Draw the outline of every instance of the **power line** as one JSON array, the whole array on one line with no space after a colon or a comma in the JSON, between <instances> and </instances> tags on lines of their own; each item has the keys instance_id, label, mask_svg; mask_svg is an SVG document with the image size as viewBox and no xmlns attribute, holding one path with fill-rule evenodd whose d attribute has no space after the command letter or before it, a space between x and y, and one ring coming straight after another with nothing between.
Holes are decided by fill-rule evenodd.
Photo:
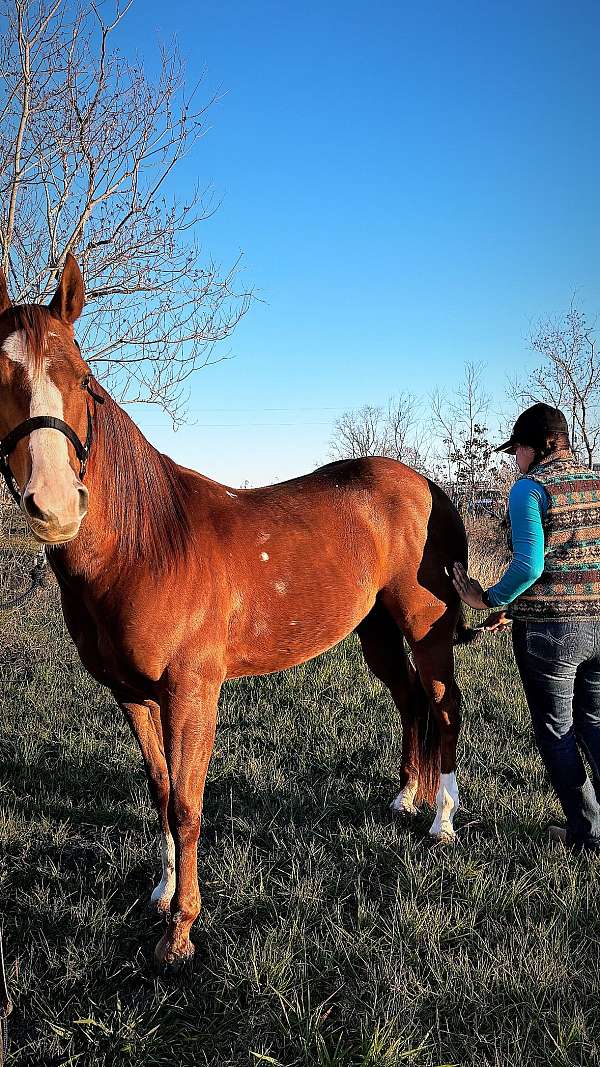
<instances>
[{"instance_id":1,"label":"power line","mask_svg":"<svg viewBox=\"0 0 600 1067\"><path fill-rule=\"evenodd\" d=\"M213 428L296 428L301 429L308 426L319 427L331 427L331 422L305 422L259 423L238 422L234 423L217 424L197 423L186 424L180 429L188 429L193 430ZM170 429L169 425L159 424L143 423L143 429Z\"/></svg>"},{"instance_id":2,"label":"power line","mask_svg":"<svg viewBox=\"0 0 600 1067\"><path fill-rule=\"evenodd\" d=\"M210 411L306 411L330 411L343 410L343 407L333 406L299 406L277 407L257 407L253 406L239 407L234 407L229 406L225 407L203 407L188 409L193 412Z\"/></svg>"}]
</instances>

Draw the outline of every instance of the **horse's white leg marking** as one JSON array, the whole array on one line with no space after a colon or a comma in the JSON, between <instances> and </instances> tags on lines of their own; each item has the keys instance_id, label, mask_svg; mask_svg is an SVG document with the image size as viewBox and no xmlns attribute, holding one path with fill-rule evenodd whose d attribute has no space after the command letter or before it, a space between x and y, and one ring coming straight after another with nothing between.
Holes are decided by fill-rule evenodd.
<instances>
[{"instance_id":1,"label":"horse's white leg marking","mask_svg":"<svg viewBox=\"0 0 600 1067\"><path fill-rule=\"evenodd\" d=\"M417 814L417 808L414 803L414 801L418 788L418 779L410 780L390 805L391 810L398 813Z\"/></svg>"},{"instance_id":2,"label":"horse's white leg marking","mask_svg":"<svg viewBox=\"0 0 600 1067\"><path fill-rule=\"evenodd\" d=\"M176 884L175 871L175 845L174 840L170 832L161 834L162 878L151 894L151 902L159 904L166 909L170 903L175 891Z\"/></svg>"},{"instance_id":3,"label":"horse's white leg marking","mask_svg":"<svg viewBox=\"0 0 600 1067\"><path fill-rule=\"evenodd\" d=\"M455 772L440 774L440 783L436 798L437 809L436 816L429 832L433 836L452 838L456 835L453 826L453 819L459 807L459 795Z\"/></svg>"}]
</instances>

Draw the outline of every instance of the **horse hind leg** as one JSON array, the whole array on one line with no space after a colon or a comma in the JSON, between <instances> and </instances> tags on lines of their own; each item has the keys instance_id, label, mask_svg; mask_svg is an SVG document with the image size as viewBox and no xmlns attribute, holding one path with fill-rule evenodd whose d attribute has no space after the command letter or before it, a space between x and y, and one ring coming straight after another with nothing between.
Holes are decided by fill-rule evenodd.
<instances>
[{"instance_id":1,"label":"horse hind leg","mask_svg":"<svg viewBox=\"0 0 600 1067\"><path fill-rule=\"evenodd\" d=\"M438 785L439 769L435 723L428 720L428 702L417 675L404 650L401 632L387 610L378 602L357 629L366 663L378 679L388 688L400 715L402 730L402 742L400 776L400 791L389 807L398 814L415 815L421 799L432 803Z\"/></svg>"},{"instance_id":2,"label":"horse hind leg","mask_svg":"<svg viewBox=\"0 0 600 1067\"><path fill-rule=\"evenodd\" d=\"M435 799L436 815L429 832L438 839L452 840L455 836L453 821L459 806L459 795L456 777L456 752L460 726L461 693L455 681L452 639L450 634L447 640L434 642L426 640L416 643L413 647L415 662L423 687L439 729L440 743L440 768L438 788Z\"/></svg>"},{"instance_id":3,"label":"horse hind leg","mask_svg":"<svg viewBox=\"0 0 600 1067\"><path fill-rule=\"evenodd\" d=\"M424 802L432 805L438 788L440 759L439 754L439 732L436 720L430 713L429 703L418 674L409 659L404 655L409 684L402 707L398 703L394 690L392 695L400 711L402 726L401 791L390 806L394 812L416 814L418 805Z\"/></svg>"}]
</instances>

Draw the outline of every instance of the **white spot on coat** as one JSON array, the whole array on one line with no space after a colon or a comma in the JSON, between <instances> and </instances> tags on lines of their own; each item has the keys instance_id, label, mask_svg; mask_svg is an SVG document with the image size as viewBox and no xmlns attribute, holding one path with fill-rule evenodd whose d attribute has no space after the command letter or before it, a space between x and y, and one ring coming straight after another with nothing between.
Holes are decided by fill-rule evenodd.
<instances>
[{"instance_id":1,"label":"white spot on coat","mask_svg":"<svg viewBox=\"0 0 600 1067\"><path fill-rule=\"evenodd\" d=\"M264 551L260 553L260 557L259 558L264 562L268 561L269 559L269 555L268 553Z\"/></svg>"},{"instance_id":2,"label":"white spot on coat","mask_svg":"<svg viewBox=\"0 0 600 1067\"><path fill-rule=\"evenodd\" d=\"M237 498L237 494L228 490L226 490L226 495L230 497L238 499Z\"/></svg>"},{"instance_id":3,"label":"white spot on coat","mask_svg":"<svg viewBox=\"0 0 600 1067\"><path fill-rule=\"evenodd\" d=\"M274 586L278 594L284 595L286 591L286 582L280 580L275 581Z\"/></svg>"}]
</instances>

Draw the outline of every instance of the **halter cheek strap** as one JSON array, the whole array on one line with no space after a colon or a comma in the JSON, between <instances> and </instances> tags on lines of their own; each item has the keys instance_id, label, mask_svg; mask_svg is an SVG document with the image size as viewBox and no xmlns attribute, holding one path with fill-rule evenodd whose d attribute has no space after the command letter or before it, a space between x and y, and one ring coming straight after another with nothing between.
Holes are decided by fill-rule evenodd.
<instances>
[{"instance_id":1,"label":"halter cheek strap","mask_svg":"<svg viewBox=\"0 0 600 1067\"><path fill-rule=\"evenodd\" d=\"M81 442L74 430L62 420L53 416L37 416L26 420L13 429L5 438L0 441L0 474L4 479L11 495L17 504L20 505L21 495L19 487L10 467L9 457L21 439L39 429L54 429L61 433L71 442L80 464L79 476L82 481L86 471L93 435L93 424L89 405L87 405L87 431L85 443ZM82 384L82 388L91 394L95 402L104 403L104 398L92 391L89 376Z\"/></svg>"}]
</instances>

